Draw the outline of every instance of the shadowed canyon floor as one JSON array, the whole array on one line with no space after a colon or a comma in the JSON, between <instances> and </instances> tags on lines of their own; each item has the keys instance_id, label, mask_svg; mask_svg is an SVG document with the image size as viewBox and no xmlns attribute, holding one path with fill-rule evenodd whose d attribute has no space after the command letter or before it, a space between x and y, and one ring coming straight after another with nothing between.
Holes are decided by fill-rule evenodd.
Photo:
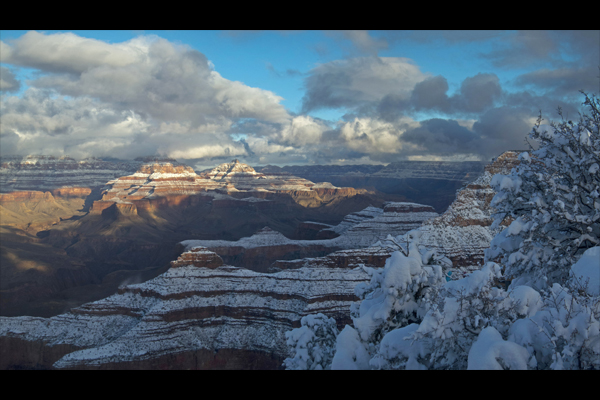
<instances>
[{"instance_id":1,"label":"shadowed canyon floor","mask_svg":"<svg viewBox=\"0 0 600 400\"><path fill-rule=\"evenodd\" d=\"M329 224L338 224L346 214L374 205L382 206L383 201L365 190L335 187L329 184L316 184L301 178L259 174L246 165L235 161L199 176L189 167L168 162L143 163L136 173L109 181L104 188L65 188L48 191L17 191L0 195L2 282L0 289L0 315L34 315L47 317L66 311L71 307L111 295L122 282L141 282L154 277L167 269L170 262L181 253L180 241L192 239L212 239L235 240L248 236L267 226L293 238L297 234L299 225L306 220ZM314 251L302 255L325 255L324 251ZM43 171L38 171L37 179L43 176Z\"/></svg>"}]
</instances>

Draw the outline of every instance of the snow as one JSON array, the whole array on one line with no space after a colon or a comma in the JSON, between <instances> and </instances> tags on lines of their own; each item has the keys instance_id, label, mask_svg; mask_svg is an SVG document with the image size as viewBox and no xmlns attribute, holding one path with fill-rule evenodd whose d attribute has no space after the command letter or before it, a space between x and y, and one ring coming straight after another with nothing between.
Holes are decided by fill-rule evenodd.
<instances>
[{"instance_id":1,"label":"snow","mask_svg":"<svg viewBox=\"0 0 600 400\"><path fill-rule=\"evenodd\" d=\"M426 366L418 362L418 359L426 357L428 350L424 342L415 342L410 340L410 336L418 329L419 324L411 324L404 327L397 329L391 331L385 335L381 342L377 356L370 361L370 365L377 369L381 369L389 367L389 360L393 360L399 357L407 358L406 367L407 370L426 370Z\"/></svg>"},{"instance_id":2,"label":"snow","mask_svg":"<svg viewBox=\"0 0 600 400\"><path fill-rule=\"evenodd\" d=\"M528 286L523 285L512 288L509 295L516 303L516 309L519 314L524 315L528 317L532 316L543 307L543 302L541 296L537 291L532 288Z\"/></svg>"},{"instance_id":3,"label":"snow","mask_svg":"<svg viewBox=\"0 0 600 400\"><path fill-rule=\"evenodd\" d=\"M332 370L361 370L368 369L369 365L369 353L359 338L358 332L353 328L347 325L338 336L336 343L336 350L331 367Z\"/></svg>"},{"instance_id":4,"label":"snow","mask_svg":"<svg viewBox=\"0 0 600 400\"><path fill-rule=\"evenodd\" d=\"M526 370L530 356L528 351L523 347L513 342L505 341L497 330L493 327L487 327L481 331L477 339L473 344L469 352L468 359L468 370L502 370L506 368L513 370Z\"/></svg>"},{"instance_id":5,"label":"snow","mask_svg":"<svg viewBox=\"0 0 600 400\"><path fill-rule=\"evenodd\" d=\"M260 231L249 237L245 237L236 241L216 240L188 240L180 242L187 250L197 246L210 248L227 247L234 247L253 248L269 246L294 245L304 247L321 246L339 249L357 249L376 245L378 241L385 239L390 234L402 234L421 225L423 221L437 216L437 213L424 211L400 213L396 212L385 212L380 208L369 206L361 211L347 215L338 225L326 230L332 230L341 235L333 239L311 240L291 240L279 232L270 230L266 232ZM424 207L422 205L408 202L412 206ZM408 203L391 203L393 205L399 205Z\"/></svg>"},{"instance_id":6,"label":"snow","mask_svg":"<svg viewBox=\"0 0 600 400\"><path fill-rule=\"evenodd\" d=\"M600 296L600 247L596 246L585 251L577 263L571 267L572 276L583 283L587 281L588 283L586 291L590 296Z\"/></svg>"}]
</instances>

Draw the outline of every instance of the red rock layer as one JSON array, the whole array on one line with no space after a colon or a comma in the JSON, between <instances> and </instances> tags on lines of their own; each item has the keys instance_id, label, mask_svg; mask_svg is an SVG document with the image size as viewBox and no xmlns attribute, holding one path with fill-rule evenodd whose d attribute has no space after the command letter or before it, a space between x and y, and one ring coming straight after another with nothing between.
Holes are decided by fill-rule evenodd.
<instances>
[{"instance_id":1,"label":"red rock layer","mask_svg":"<svg viewBox=\"0 0 600 400\"><path fill-rule=\"evenodd\" d=\"M335 318L341 326L350 322L349 305L356 300L353 287L370 279L364 268L345 269L329 268L315 260L312 266L271 274L265 274L224 265L217 266L219 257L203 249L197 249L181 255L164 274L141 284L122 286L116 295L77 308L68 313L47 319L30 317L0 318L0 343L3 347L1 367L10 368L113 369L280 369L287 352L285 333L300 324L300 320L304 315L322 312Z\"/></svg>"}]
</instances>

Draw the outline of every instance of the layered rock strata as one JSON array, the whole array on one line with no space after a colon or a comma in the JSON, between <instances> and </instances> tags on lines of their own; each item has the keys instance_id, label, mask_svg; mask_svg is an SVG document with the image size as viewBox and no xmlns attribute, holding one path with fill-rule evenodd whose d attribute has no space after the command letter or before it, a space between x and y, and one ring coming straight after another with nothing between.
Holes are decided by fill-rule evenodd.
<instances>
[{"instance_id":1,"label":"layered rock strata","mask_svg":"<svg viewBox=\"0 0 600 400\"><path fill-rule=\"evenodd\" d=\"M90 158L78 161L67 156L58 157L41 155L37 156L32 156L22 157L3 157L0 161L0 192L27 191L25 190L47 191L64 187L78 187L87 188L100 187L110 180L133 173L142 163L138 161L123 161L115 162L102 160L95 158Z\"/></svg>"},{"instance_id":2,"label":"layered rock strata","mask_svg":"<svg viewBox=\"0 0 600 400\"><path fill-rule=\"evenodd\" d=\"M197 246L207 247L221 256L229 263L235 265L240 265L253 270L264 272L268 270L272 263L278 260L289 260L302 258L323 256L337 250L366 248L390 235L400 235L421 226L424 221L438 216L432 207L414 203L402 203L395 202L385 204L384 208L368 207L363 210L346 216L342 222L334 227L326 227L320 231L329 233L322 236L339 236L329 239L305 240L296 240L290 239L278 232L266 227L249 237L243 238L237 241L213 240L190 240L182 242L187 250Z\"/></svg>"},{"instance_id":3,"label":"layered rock strata","mask_svg":"<svg viewBox=\"0 0 600 400\"><path fill-rule=\"evenodd\" d=\"M498 173L507 174L519 163L518 157L519 151L506 151L485 167L484 173L457 193L456 199L441 216L427 220L419 230L423 232L420 243L429 248L437 250L449 258L453 263L454 267L462 267L483 265L484 259L484 252L490 245L492 239L500 230L504 229L505 223L496 229L492 229L494 209L489 205L496 193L491 187L490 183L493 175Z\"/></svg>"},{"instance_id":4,"label":"layered rock strata","mask_svg":"<svg viewBox=\"0 0 600 400\"><path fill-rule=\"evenodd\" d=\"M352 268L333 268L315 263L301 268L266 274L221 264L218 257L205 249L198 248L181 256L168 271L145 283L122 286L116 295L73 309L69 313L50 318L20 317L0 317L0 346L3 351L0 368L121 369L278 369L288 355L284 333L300 325L300 319L305 315L320 312L335 318L342 325L349 321L349 305L358 299L354 294L354 286L370 279L363 265Z\"/></svg>"},{"instance_id":5,"label":"layered rock strata","mask_svg":"<svg viewBox=\"0 0 600 400\"><path fill-rule=\"evenodd\" d=\"M108 182L99 201L95 201L91 211L98 214L113 204L133 204L137 206L140 200L150 200L164 197L198 195L209 195L223 202L239 199L257 202L277 199L277 195L285 194L291 197L297 203L305 207L317 207L344 198L368 192L364 190L356 190L352 188L338 188L326 182L314 183L304 179L292 176L270 175L259 173L249 166L236 160L231 163L222 164L211 170L198 174L189 166L172 162L158 162L142 165L134 174L117 178Z\"/></svg>"},{"instance_id":6,"label":"layered rock strata","mask_svg":"<svg viewBox=\"0 0 600 400\"><path fill-rule=\"evenodd\" d=\"M483 173L484 163L475 161L459 162L415 161L401 161L385 165L346 165L286 166L281 168L273 166L267 166L260 168L261 172L274 172L279 171L287 173L314 181L327 181L338 186L346 186L376 190L389 196L386 200L415 202L432 205L438 213L444 212L454 199L457 190Z\"/></svg>"},{"instance_id":7,"label":"layered rock strata","mask_svg":"<svg viewBox=\"0 0 600 400\"><path fill-rule=\"evenodd\" d=\"M39 231L48 229L62 220L77 215L82 215L81 211L85 204L85 199L92 193L91 189L74 187L70 188L62 188L44 192L38 191L16 191L8 193L0 193L0 225L15 227L34 234Z\"/></svg>"}]
</instances>

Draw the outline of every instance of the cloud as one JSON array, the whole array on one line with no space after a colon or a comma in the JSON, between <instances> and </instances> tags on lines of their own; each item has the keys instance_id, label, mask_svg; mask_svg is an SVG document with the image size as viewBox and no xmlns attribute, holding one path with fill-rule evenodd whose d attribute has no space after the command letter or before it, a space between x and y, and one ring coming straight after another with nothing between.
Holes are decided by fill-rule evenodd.
<instances>
[{"instance_id":1,"label":"cloud","mask_svg":"<svg viewBox=\"0 0 600 400\"><path fill-rule=\"evenodd\" d=\"M36 32L29 32L17 40L2 44L2 62L41 70L42 75L29 83L31 87L20 97L3 97L2 136L3 155L9 149L20 154L37 153L68 154L74 157L107 156L126 158L158 153L177 158L207 158L246 155L248 145L232 139L229 133L238 120L250 119L272 126L292 126L289 135L301 143L310 139L316 131L300 126L294 128L292 117L280 103L282 98L272 92L222 78L203 54L187 46L174 44L155 36L136 38L123 43L111 44L66 33L47 35ZM13 87L10 70L2 68L3 88Z\"/></svg>"},{"instance_id":2,"label":"cloud","mask_svg":"<svg viewBox=\"0 0 600 400\"><path fill-rule=\"evenodd\" d=\"M502 90L500 86L498 77L494 74L488 73L480 73L474 76L464 79L461 85L460 95L453 97L452 101L458 103L453 107L462 111L471 112L480 112L494 105L494 101L500 98L502 94Z\"/></svg>"},{"instance_id":3,"label":"cloud","mask_svg":"<svg viewBox=\"0 0 600 400\"><path fill-rule=\"evenodd\" d=\"M456 121L440 119L439 118L421 121L419 126L406 132L402 136L402 140L417 145L423 153L446 156L460 154L469 154L478 153L477 146L473 144L478 143L479 137L477 134L462 126Z\"/></svg>"},{"instance_id":4,"label":"cloud","mask_svg":"<svg viewBox=\"0 0 600 400\"><path fill-rule=\"evenodd\" d=\"M581 67L550 69L545 68L521 75L516 79L516 83L521 85L528 86L554 96L569 96L578 95L580 90L589 93L598 92L600 82L598 65Z\"/></svg>"},{"instance_id":5,"label":"cloud","mask_svg":"<svg viewBox=\"0 0 600 400\"><path fill-rule=\"evenodd\" d=\"M349 40L352 45L352 52L360 54L365 54L373 56L377 56L378 52L388 48L388 44L386 38L374 38L367 30L343 30L339 31L325 31L326 35L334 38L339 41Z\"/></svg>"},{"instance_id":6,"label":"cloud","mask_svg":"<svg viewBox=\"0 0 600 400\"><path fill-rule=\"evenodd\" d=\"M280 102L282 98L269 91L244 85L240 82L229 81L212 69L208 60L203 54L184 45L176 45L158 37L141 37L117 44L111 44L91 39L82 38L70 33L44 35L37 32L29 32L13 42L7 62L52 72L30 83L35 87L53 89L62 94L72 96L89 96L123 109L130 109L159 120L189 120L199 124L224 116L230 118L256 118L282 122L290 118Z\"/></svg>"},{"instance_id":7,"label":"cloud","mask_svg":"<svg viewBox=\"0 0 600 400\"><path fill-rule=\"evenodd\" d=\"M287 143L294 146L303 146L309 144L317 144L321 141L322 133L330 128L323 123L307 115L302 115L300 116L294 117L290 124L283 127L279 140L283 143Z\"/></svg>"},{"instance_id":8,"label":"cloud","mask_svg":"<svg viewBox=\"0 0 600 400\"><path fill-rule=\"evenodd\" d=\"M386 39L389 43L404 41L412 41L418 43L425 43L440 42L446 45L451 45L474 42L484 41L496 38L506 33L506 31L500 30L425 30L399 31L396 30L392 31L381 31L380 35Z\"/></svg>"},{"instance_id":9,"label":"cloud","mask_svg":"<svg viewBox=\"0 0 600 400\"><path fill-rule=\"evenodd\" d=\"M12 151L22 155L34 153L40 154L67 155L78 157L86 157L91 155L106 156L124 146L131 145L136 135L144 134L149 131L150 125L134 112L116 110L106 104L95 102L89 98L67 99L61 96L53 96L48 91L31 88L24 93L23 98L9 97L3 100L3 110L1 130L4 135L12 133L19 139L14 143L14 136L10 135L13 139ZM6 138L2 137L3 154L8 154L4 149Z\"/></svg>"},{"instance_id":10,"label":"cloud","mask_svg":"<svg viewBox=\"0 0 600 400\"><path fill-rule=\"evenodd\" d=\"M589 86L595 82L587 76L591 62L578 65L554 58L551 65L520 75L513 83L526 86L528 90L506 93L494 73L479 73L458 82L458 90L449 95L450 84L444 76L425 73L408 58L375 56L394 40L431 41L440 39L449 45L483 39L488 33L478 33L472 38L463 33L403 33L394 39L394 32L340 31L332 35L343 45L351 44L352 54L371 55L322 63L305 74L293 70L279 71L267 63L266 68L281 77L303 75L306 90L300 115L287 112L278 94L221 77L204 54L185 45L176 44L155 36L143 36L121 43L108 43L64 33L49 35L32 31L8 43L0 42L2 90L3 111L0 138L3 155L14 153L43 153L76 157L105 156L124 158L155 154L196 161L200 165L210 165L220 159L237 158L258 164L393 162L402 159L492 158L508 149L520 149L540 110L555 110L558 105L569 115L576 115L578 104L562 96L577 85ZM525 51L537 43L541 46L530 62L568 52L573 60L592 60L578 55L587 49L593 53L594 38L589 33L566 32L564 41L553 32L518 33L504 32L501 38ZM9 95L20 87L13 70L19 67L35 68L34 79L26 82L31 87L17 97ZM307 115L319 109L341 109L346 113L337 124ZM507 66L514 66L512 48L498 47L487 59Z\"/></svg>"},{"instance_id":11,"label":"cloud","mask_svg":"<svg viewBox=\"0 0 600 400\"><path fill-rule=\"evenodd\" d=\"M459 92L453 96L449 97L447 93L449 86L446 79L442 76L437 76L429 78L416 84L414 89L411 94L410 103L415 110L432 110L444 112L449 114L456 113L479 113L494 106L495 102L501 99L503 91L500 85L498 77L494 74L488 73L480 73L472 77L468 77L463 80Z\"/></svg>"},{"instance_id":12,"label":"cloud","mask_svg":"<svg viewBox=\"0 0 600 400\"><path fill-rule=\"evenodd\" d=\"M446 79L442 76L434 76L416 84L411 94L410 100L414 108L418 110L425 109L445 111L450 111L451 107L450 100L446 93L449 87Z\"/></svg>"},{"instance_id":13,"label":"cloud","mask_svg":"<svg viewBox=\"0 0 600 400\"><path fill-rule=\"evenodd\" d=\"M134 39L128 42L114 45L93 39L84 38L71 33L63 33L47 35L34 31L30 31L12 42L12 46L2 44L2 62L35 68L48 72L80 74L95 67L103 66L122 67L140 61L144 56L144 49L148 47L147 39Z\"/></svg>"},{"instance_id":14,"label":"cloud","mask_svg":"<svg viewBox=\"0 0 600 400\"><path fill-rule=\"evenodd\" d=\"M11 70L5 67L0 67L0 92L15 92L19 90L21 85Z\"/></svg>"},{"instance_id":15,"label":"cloud","mask_svg":"<svg viewBox=\"0 0 600 400\"><path fill-rule=\"evenodd\" d=\"M502 152L508 150L524 150L528 148L525 139L536 122L537 115L532 113L528 108L518 107L503 106L491 109L481 115L478 121L473 124L473 132L480 136L479 153L485 160L496 156Z\"/></svg>"},{"instance_id":16,"label":"cloud","mask_svg":"<svg viewBox=\"0 0 600 400\"><path fill-rule=\"evenodd\" d=\"M549 64L553 67L561 68L573 63L597 66L600 41L600 30L578 30L574 31L560 30L525 30L512 32L503 36L501 41L488 53L482 55L498 67L517 68L529 66L541 66Z\"/></svg>"},{"instance_id":17,"label":"cloud","mask_svg":"<svg viewBox=\"0 0 600 400\"><path fill-rule=\"evenodd\" d=\"M182 149L177 149L164 152L170 157L188 159L224 157L233 157L246 154L245 146L241 145L231 145L216 144L212 145L204 145Z\"/></svg>"},{"instance_id":18,"label":"cloud","mask_svg":"<svg viewBox=\"0 0 600 400\"><path fill-rule=\"evenodd\" d=\"M368 57L334 61L322 64L311 70L305 79L306 93L303 99L303 113L324 108L356 107L366 102L378 101L388 95L396 96L402 99L408 98L414 86L427 77L411 60L404 58L380 57Z\"/></svg>"},{"instance_id":19,"label":"cloud","mask_svg":"<svg viewBox=\"0 0 600 400\"><path fill-rule=\"evenodd\" d=\"M355 118L354 121L343 123L339 128L339 136L343 141L346 148L365 154L388 153L398 153L406 150L401 137L408 128L418 126L418 123L407 118L401 121L393 123L371 118ZM410 144L406 147L411 147Z\"/></svg>"}]
</instances>

